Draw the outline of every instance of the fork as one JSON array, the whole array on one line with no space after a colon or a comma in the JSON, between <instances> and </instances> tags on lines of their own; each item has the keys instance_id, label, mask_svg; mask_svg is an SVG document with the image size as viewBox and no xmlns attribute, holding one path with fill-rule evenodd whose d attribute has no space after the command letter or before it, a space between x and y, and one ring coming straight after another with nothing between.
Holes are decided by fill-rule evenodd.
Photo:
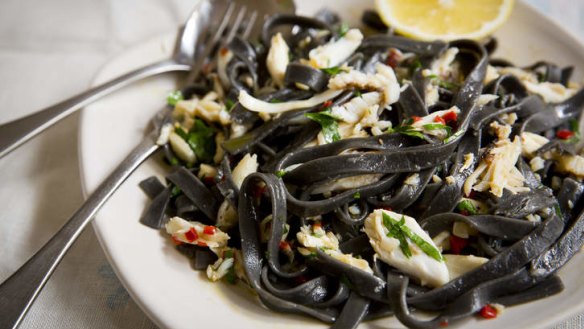
<instances>
[{"instance_id":1,"label":"fork","mask_svg":"<svg viewBox=\"0 0 584 329\"><path fill-rule=\"evenodd\" d=\"M201 58L196 47L197 36L201 31L203 26L209 22L214 7L211 0L199 1L180 30L176 40L174 52L171 58L150 64L120 76L77 95L29 115L4 124L0 125L0 158L12 151L70 114L100 98L124 87L136 81L152 76L168 72L181 71L187 72L191 70L197 58ZM219 21L221 17L216 17Z\"/></svg>"},{"instance_id":2,"label":"fork","mask_svg":"<svg viewBox=\"0 0 584 329\"><path fill-rule=\"evenodd\" d=\"M0 320L0 328L16 328L69 248L97 212L138 166L156 152L160 147L157 142L160 131L166 123L172 122L171 112L167 107L155 114L151 122L153 128L148 134L97 188L54 236L21 267L11 276L0 285L0 309L2 313ZM216 29L208 29L214 34L200 48L200 54L192 68L193 72L200 72L201 66L213 53L220 45L224 44L237 35L247 38L257 20L258 14L256 10L247 10L246 6L238 3L244 1L214 0L204 0L214 6L221 6L221 2L228 5L225 11L217 11L218 16L210 17L209 21L216 17L220 22Z\"/></svg>"}]
</instances>

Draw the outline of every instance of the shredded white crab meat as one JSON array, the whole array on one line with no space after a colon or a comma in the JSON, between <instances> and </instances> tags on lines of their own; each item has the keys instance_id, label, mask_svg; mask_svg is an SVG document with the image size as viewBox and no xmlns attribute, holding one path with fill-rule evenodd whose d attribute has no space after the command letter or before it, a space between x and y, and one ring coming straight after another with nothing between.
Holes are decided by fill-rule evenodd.
<instances>
[{"instance_id":1,"label":"shredded white crab meat","mask_svg":"<svg viewBox=\"0 0 584 329\"><path fill-rule=\"evenodd\" d=\"M237 211L231 204L228 200L224 200L220 206L217 213L217 221L216 223L217 227L223 230L227 230L233 227L238 224L238 220Z\"/></svg>"},{"instance_id":2,"label":"shredded white crab meat","mask_svg":"<svg viewBox=\"0 0 584 329\"><path fill-rule=\"evenodd\" d=\"M544 152L541 156L536 156L536 151L550 141L546 138L535 133L523 132L521 136L522 146L522 155L530 159L531 159L530 164L533 168L543 168L543 160L552 160L556 163L555 170L561 173L573 174L577 179L581 180L584 179L584 157L579 155L563 154L558 152L550 151Z\"/></svg>"},{"instance_id":3,"label":"shredded white crab meat","mask_svg":"<svg viewBox=\"0 0 584 329\"><path fill-rule=\"evenodd\" d=\"M448 49L435 60L428 69L423 70L422 74L425 76L429 76L434 75L441 79L447 80L458 75L457 69L453 64L453 63L460 49L453 47ZM430 80L425 86L425 100L426 106L433 106L439 101L439 86L434 80Z\"/></svg>"},{"instance_id":4,"label":"shredded white crab meat","mask_svg":"<svg viewBox=\"0 0 584 329\"><path fill-rule=\"evenodd\" d=\"M373 272L366 260L356 258L349 254L342 253L339 249L339 242L336 236L331 232L327 232L319 225L305 225L300 228L300 232L297 233L297 241L304 247L299 247L298 250L301 254L307 256L319 249L328 255L344 263L355 267L372 274Z\"/></svg>"},{"instance_id":5,"label":"shredded white crab meat","mask_svg":"<svg viewBox=\"0 0 584 329\"><path fill-rule=\"evenodd\" d=\"M346 61L357 49L360 45L363 39L363 34L357 29L349 29L346 34L337 40L333 40L326 44L313 49L309 53L310 64L316 68L325 68L337 66Z\"/></svg>"},{"instance_id":6,"label":"shredded white crab meat","mask_svg":"<svg viewBox=\"0 0 584 329\"><path fill-rule=\"evenodd\" d=\"M396 77L395 73L391 67L381 63L375 64L376 74L370 74L352 69L348 72L339 73L331 78L328 85L330 89L336 90L352 88L356 88L361 90L380 91L380 96L379 104L383 107L395 103L399 98L401 89Z\"/></svg>"},{"instance_id":7,"label":"shredded white crab meat","mask_svg":"<svg viewBox=\"0 0 584 329\"><path fill-rule=\"evenodd\" d=\"M205 95L202 99L195 97L189 100L182 100L177 102L172 115L176 118L183 118L182 123L185 128L189 130L192 125L192 120L196 117L201 118L208 122L218 122L225 126L229 125L231 123L231 119L224 104L218 101L218 95L214 90Z\"/></svg>"},{"instance_id":8,"label":"shredded white crab meat","mask_svg":"<svg viewBox=\"0 0 584 329\"><path fill-rule=\"evenodd\" d=\"M225 247L229 239L229 235L223 232L219 228L214 228L214 234L205 234L204 231L207 225L194 221L187 221L180 217L176 216L171 218L165 226L166 232L172 236L176 240L185 243L209 247L212 251L215 248ZM193 229L196 234L192 233L191 229Z\"/></svg>"},{"instance_id":9,"label":"shredded white crab meat","mask_svg":"<svg viewBox=\"0 0 584 329\"><path fill-rule=\"evenodd\" d=\"M271 75L272 79L277 86L282 87L287 67L289 63L289 48L281 33L278 33L273 36L271 40L271 44L266 60L266 64L268 71Z\"/></svg>"},{"instance_id":10,"label":"shredded white crab meat","mask_svg":"<svg viewBox=\"0 0 584 329\"><path fill-rule=\"evenodd\" d=\"M234 168L232 172L232 178L235 185L240 188L245 178L249 175L256 172L258 168L257 155L253 154L254 155L246 154L239 162Z\"/></svg>"},{"instance_id":11,"label":"shredded white crab meat","mask_svg":"<svg viewBox=\"0 0 584 329\"><path fill-rule=\"evenodd\" d=\"M388 229L383 223L382 217L384 212L395 220L401 220L402 216L405 220L405 225L414 233L438 250L437 247L427 233L422 229L414 218L393 212L380 209L377 209L366 218L364 226L364 230L367 235L372 246L376 253L376 257L380 259L384 262L420 280L421 284L433 287L438 287L448 282L449 278L448 269L443 261L438 261L428 255L423 251L414 243L408 243L413 255L409 258L404 255L400 247L400 243L398 239L388 236Z\"/></svg>"},{"instance_id":12,"label":"shredded white crab meat","mask_svg":"<svg viewBox=\"0 0 584 329\"><path fill-rule=\"evenodd\" d=\"M521 143L520 139L517 135L512 143L508 138L497 140L494 147L488 151L472 174L467 179L464 184L463 189L466 196L470 195L472 189L481 192L488 191L497 197L501 197L504 189L508 189L512 193L524 192L530 189L524 186L525 179L520 172L515 166L521 154Z\"/></svg>"},{"instance_id":13,"label":"shredded white crab meat","mask_svg":"<svg viewBox=\"0 0 584 329\"><path fill-rule=\"evenodd\" d=\"M491 76L496 78L501 75L508 74L515 76L521 81L530 93L541 96L546 103L559 103L564 101L575 94L578 91L574 88L568 88L560 83L539 82L536 74L532 72L529 72L517 67L496 67L497 75Z\"/></svg>"},{"instance_id":14,"label":"shredded white crab meat","mask_svg":"<svg viewBox=\"0 0 584 329\"><path fill-rule=\"evenodd\" d=\"M215 282L221 280L229 271L233 267L235 262L235 258L220 258L213 264L207 266L206 273L209 280Z\"/></svg>"},{"instance_id":15,"label":"shredded white crab meat","mask_svg":"<svg viewBox=\"0 0 584 329\"><path fill-rule=\"evenodd\" d=\"M173 131L175 126L171 123L165 123L160 130L160 133L158 138L156 142L157 145L161 146L167 144L169 141L170 135Z\"/></svg>"}]
</instances>

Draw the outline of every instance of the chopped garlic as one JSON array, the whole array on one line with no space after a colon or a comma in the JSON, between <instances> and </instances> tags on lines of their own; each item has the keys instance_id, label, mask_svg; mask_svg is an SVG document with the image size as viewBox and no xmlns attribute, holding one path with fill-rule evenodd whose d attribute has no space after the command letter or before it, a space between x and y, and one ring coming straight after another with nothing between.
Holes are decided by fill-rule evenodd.
<instances>
[{"instance_id":1,"label":"chopped garlic","mask_svg":"<svg viewBox=\"0 0 584 329\"><path fill-rule=\"evenodd\" d=\"M461 276L464 274L473 270L488 262L488 258L479 257L472 255L459 255L445 254L444 257L446 266L448 270L451 281L452 280Z\"/></svg>"},{"instance_id":2,"label":"chopped garlic","mask_svg":"<svg viewBox=\"0 0 584 329\"><path fill-rule=\"evenodd\" d=\"M436 260L428 255L413 243L408 244L413 254L409 258L404 255L400 247L400 243L398 239L388 236L388 229L383 223L382 217L384 212L393 218L399 220L403 217L405 221L405 225L414 233L435 248L438 249L426 232L422 229L414 218L393 212L377 209L365 219L364 229L375 252L377 257L386 263L410 275L419 279L422 285L437 287L442 285L449 281L448 271L444 262Z\"/></svg>"},{"instance_id":3,"label":"chopped garlic","mask_svg":"<svg viewBox=\"0 0 584 329\"><path fill-rule=\"evenodd\" d=\"M345 35L337 40L334 40L326 44L313 49L309 53L310 64L316 68L325 68L337 66L341 64L349 58L361 44L364 35L357 29L350 29Z\"/></svg>"},{"instance_id":4,"label":"chopped garlic","mask_svg":"<svg viewBox=\"0 0 584 329\"><path fill-rule=\"evenodd\" d=\"M284 77L289 61L289 48L281 33L278 33L273 36L271 40L271 44L266 60L266 65L269 72L273 80L277 86L282 87L283 85Z\"/></svg>"}]
</instances>

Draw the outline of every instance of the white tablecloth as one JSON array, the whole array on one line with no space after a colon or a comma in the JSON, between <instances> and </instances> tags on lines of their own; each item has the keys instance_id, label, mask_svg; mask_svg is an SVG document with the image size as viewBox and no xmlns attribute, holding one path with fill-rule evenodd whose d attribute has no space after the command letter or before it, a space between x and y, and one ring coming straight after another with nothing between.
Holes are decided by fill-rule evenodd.
<instances>
[{"instance_id":1,"label":"white tablecloth","mask_svg":"<svg viewBox=\"0 0 584 329\"><path fill-rule=\"evenodd\" d=\"M0 0L0 122L5 122L33 112L86 89L94 76L108 59L130 47L152 37L175 29L190 11L192 1L180 0ZM46 242L83 201L77 157L78 115L73 115L32 141L0 160L0 282L5 279ZM156 327L131 299L112 271L91 229L87 229L69 252L32 307L20 328L28 328L152 328ZM528 0L542 11L560 21L579 36L584 36L584 0ZM582 317L578 316L558 324L557 328L584 328Z\"/></svg>"}]
</instances>

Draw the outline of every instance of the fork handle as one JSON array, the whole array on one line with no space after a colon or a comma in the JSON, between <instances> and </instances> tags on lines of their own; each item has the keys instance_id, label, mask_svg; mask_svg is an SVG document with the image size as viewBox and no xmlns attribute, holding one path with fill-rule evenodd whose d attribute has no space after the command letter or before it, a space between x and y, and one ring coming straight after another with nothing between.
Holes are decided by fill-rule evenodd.
<instances>
[{"instance_id":1,"label":"fork handle","mask_svg":"<svg viewBox=\"0 0 584 329\"><path fill-rule=\"evenodd\" d=\"M180 63L173 59L169 59L154 63L135 70L86 91L56 104L29 115L4 124L0 125L0 159L7 154L49 127L77 110L94 101L135 81L148 77L162 73L176 71L189 71L191 67L188 65Z\"/></svg>"},{"instance_id":2,"label":"fork handle","mask_svg":"<svg viewBox=\"0 0 584 329\"><path fill-rule=\"evenodd\" d=\"M29 308L67 251L85 227L103 205L132 172L143 162L158 149L152 138L145 138L98 187L55 235L20 268L0 285L0 328L16 328L24 317Z\"/></svg>"}]
</instances>

